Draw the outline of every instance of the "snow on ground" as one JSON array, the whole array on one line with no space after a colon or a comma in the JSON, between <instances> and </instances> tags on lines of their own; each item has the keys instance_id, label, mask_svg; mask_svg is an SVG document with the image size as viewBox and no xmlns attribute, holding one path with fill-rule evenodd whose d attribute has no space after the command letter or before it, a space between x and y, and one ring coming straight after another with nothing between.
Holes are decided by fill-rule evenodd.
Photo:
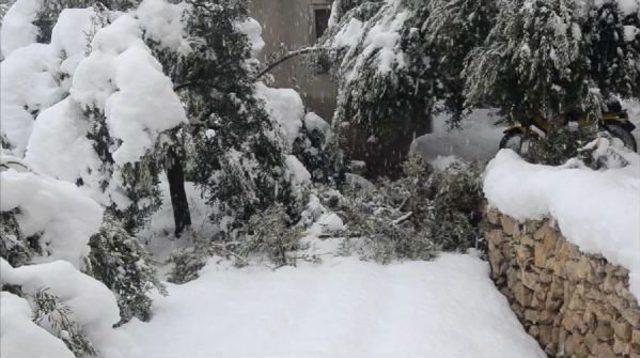
<instances>
[{"instance_id":1,"label":"snow on ground","mask_svg":"<svg viewBox=\"0 0 640 358\"><path fill-rule=\"evenodd\" d=\"M433 262L409 262L386 265L365 262L349 257L326 258L323 264L302 263L296 267L284 267L274 271L264 267L255 266L237 269L212 262L201 271L201 278L183 285L168 285L169 296L155 298L155 315L150 323L132 322L123 328L137 342L141 357L169 358L178 357L202 358L215 356L236 357L363 357L382 356L481 357L545 357L536 342L525 332L510 309L506 300L495 288L488 276L489 267L486 263L470 255L444 254Z\"/></svg>"},{"instance_id":2,"label":"snow on ground","mask_svg":"<svg viewBox=\"0 0 640 358\"><path fill-rule=\"evenodd\" d=\"M556 219L559 227L566 238L577 245L585 252L601 254L613 263L625 266L630 270L630 290L640 299L640 154L624 152L624 157L630 164L623 168L595 171L588 168L566 166L554 167L527 163L511 150L502 150L487 166L484 181L484 193L491 206L519 220L540 218L550 216Z\"/></svg>"},{"instance_id":3,"label":"snow on ground","mask_svg":"<svg viewBox=\"0 0 640 358\"><path fill-rule=\"evenodd\" d=\"M640 145L640 100L636 99L630 99L622 101L623 109L627 110L630 120L636 127L632 133L635 138L637 143Z\"/></svg>"},{"instance_id":4,"label":"snow on ground","mask_svg":"<svg viewBox=\"0 0 640 358\"><path fill-rule=\"evenodd\" d=\"M162 262L167 259L170 253L174 250L184 247L192 243L188 240L177 239L174 235L175 226L170 198L169 185L163 172L159 186L162 204L158 211L154 212L150 219L149 225L140 231L137 236L145 244L147 249L151 252L155 260ZM192 222L192 227L195 232L206 237L212 236L218 231L216 227L208 217L214 213L214 209L208 205L201 190L193 182L185 182L185 189L189 206Z\"/></svg>"},{"instance_id":5,"label":"snow on ground","mask_svg":"<svg viewBox=\"0 0 640 358\"><path fill-rule=\"evenodd\" d=\"M436 160L440 157L456 156L466 161L483 160L488 160L494 157L498 150L500 141L503 135L503 127L495 126L494 122L499 118L494 114L495 110L483 110L474 110L469 118L461 123L461 129L448 130L446 121L449 117L445 114L436 116L433 120L433 132L416 138L412 147L412 151L421 154L425 160L430 161Z\"/></svg>"}]
</instances>

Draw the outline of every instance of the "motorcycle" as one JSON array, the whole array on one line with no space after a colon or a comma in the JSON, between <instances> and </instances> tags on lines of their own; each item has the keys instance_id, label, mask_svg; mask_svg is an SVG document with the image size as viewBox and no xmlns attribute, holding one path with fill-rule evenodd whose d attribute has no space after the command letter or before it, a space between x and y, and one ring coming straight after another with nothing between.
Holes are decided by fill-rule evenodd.
<instances>
[{"instance_id":1,"label":"motorcycle","mask_svg":"<svg viewBox=\"0 0 640 358\"><path fill-rule=\"evenodd\" d=\"M560 123L560 125L567 125L574 122L580 128L586 127L593 124L586 114L577 112L569 112L560 116L554 120L549 120L540 115L527 116L525 120L519 120L517 124L509 127L504 131L504 135L500 143L500 149L508 148L513 150L520 154L524 154L529 151L534 143L544 137ZM637 143L631 132L637 127L629 120L628 113L618 104L609 106L607 113L605 111L597 123L600 130L608 133L613 137L618 139L629 149L637 152Z\"/></svg>"}]
</instances>

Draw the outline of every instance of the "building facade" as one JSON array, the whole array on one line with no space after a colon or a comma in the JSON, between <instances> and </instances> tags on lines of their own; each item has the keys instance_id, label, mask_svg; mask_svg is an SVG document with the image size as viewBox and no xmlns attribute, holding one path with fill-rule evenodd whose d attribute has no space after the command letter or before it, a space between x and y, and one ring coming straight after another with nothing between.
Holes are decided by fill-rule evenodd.
<instances>
[{"instance_id":1,"label":"building facade","mask_svg":"<svg viewBox=\"0 0 640 358\"><path fill-rule=\"evenodd\" d=\"M262 35L265 42L265 46L261 54L263 63L269 63L289 50L295 50L313 45L326 29L328 22L332 0L251 0L250 15L260 22L263 30ZM300 93L309 111L315 112L330 122L336 103L336 84L328 73L312 67L304 57L300 56L288 60L272 70L270 74L275 78L271 86L281 88L294 88Z\"/></svg>"}]
</instances>

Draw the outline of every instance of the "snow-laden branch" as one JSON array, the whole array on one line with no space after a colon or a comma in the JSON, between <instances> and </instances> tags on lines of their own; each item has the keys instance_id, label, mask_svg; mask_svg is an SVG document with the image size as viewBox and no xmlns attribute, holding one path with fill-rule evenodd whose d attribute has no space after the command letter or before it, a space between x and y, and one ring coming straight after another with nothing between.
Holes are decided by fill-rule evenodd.
<instances>
[{"instance_id":1,"label":"snow-laden branch","mask_svg":"<svg viewBox=\"0 0 640 358\"><path fill-rule=\"evenodd\" d=\"M294 57L305 54L323 50L326 49L323 47L307 47L303 48L289 52L274 62L271 63L255 77L259 79L274 68L278 66L282 63Z\"/></svg>"}]
</instances>

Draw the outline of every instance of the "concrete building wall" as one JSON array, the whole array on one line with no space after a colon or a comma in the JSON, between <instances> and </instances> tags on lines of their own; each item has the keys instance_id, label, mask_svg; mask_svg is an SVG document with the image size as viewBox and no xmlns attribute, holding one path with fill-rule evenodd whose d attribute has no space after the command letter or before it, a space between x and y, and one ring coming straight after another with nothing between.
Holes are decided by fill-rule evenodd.
<instances>
[{"instance_id":1,"label":"concrete building wall","mask_svg":"<svg viewBox=\"0 0 640 358\"><path fill-rule=\"evenodd\" d=\"M333 0L251 0L250 15L262 24L263 31L262 35L266 44L261 55L263 63L269 63L273 56L284 53L283 48L287 50L293 50L313 45L316 40L316 10L329 9ZM274 76L274 82L270 86L281 88L293 88L300 92L309 111L315 112L330 122L336 103L336 86L329 74L316 73L302 56L298 56L289 60L272 70L270 74Z\"/></svg>"}]
</instances>

